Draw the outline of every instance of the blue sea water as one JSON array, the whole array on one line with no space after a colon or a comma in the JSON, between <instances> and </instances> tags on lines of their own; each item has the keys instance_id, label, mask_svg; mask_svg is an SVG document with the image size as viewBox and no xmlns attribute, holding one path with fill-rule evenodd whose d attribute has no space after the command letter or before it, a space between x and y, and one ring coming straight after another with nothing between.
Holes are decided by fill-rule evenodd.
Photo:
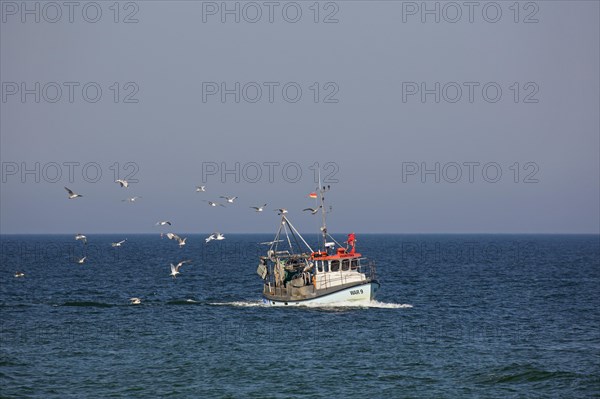
<instances>
[{"instance_id":1,"label":"blue sea water","mask_svg":"<svg viewBox=\"0 0 600 399\"><path fill-rule=\"evenodd\" d=\"M132 235L120 249L109 244L125 237L115 235L89 235L86 247L68 235L1 235L0 279L0 397L65 398L73 397L308 398L328 397L359 398L383 397L406 398L575 398L600 397L600 236L592 235L358 235L358 251L376 262L381 287L376 301L366 308L353 306L272 308L261 305L261 281L255 273L258 257L266 248L256 243L272 239L272 235L228 235L225 241L205 244L201 235L190 235L184 248L156 235ZM183 266L177 279L170 278L169 264L190 258L194 263ZM130 305L131 296L143 299L141 305ZM83 265L73 261L85 253L88 257ZM14 278L16 270L26 273L24 278Z\"/></svg>"}]
</instances>

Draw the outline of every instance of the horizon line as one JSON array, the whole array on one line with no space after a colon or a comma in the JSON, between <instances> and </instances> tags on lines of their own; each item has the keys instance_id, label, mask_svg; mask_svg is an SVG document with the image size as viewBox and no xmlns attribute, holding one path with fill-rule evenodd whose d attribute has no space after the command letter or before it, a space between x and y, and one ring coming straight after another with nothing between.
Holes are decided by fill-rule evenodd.
<instances>
[{"instance_id":1,"label":"horizon line","mask_svg":"<svg viewBox=\"0 0 600 399\"><path fill-rule=\"evenodd\" d=\"M352 232L356 234L369 235L446 235L600 235L600 232ZM71 235L77 233L69 232L7 232L9 233L0 232L0 236L7 235ZM154 235L162 233L160 232L86 232L86 234L109 235ZM254 235L275 234L271 232L229 232L224 234L241 235ZM211 234L214 232L184 232L177 233L180 234L198 235ZM320 234L315 232L299 232L303 235ZM343 235L349 233L335 232L329 233Z\"/></svg>"}]
</instances>

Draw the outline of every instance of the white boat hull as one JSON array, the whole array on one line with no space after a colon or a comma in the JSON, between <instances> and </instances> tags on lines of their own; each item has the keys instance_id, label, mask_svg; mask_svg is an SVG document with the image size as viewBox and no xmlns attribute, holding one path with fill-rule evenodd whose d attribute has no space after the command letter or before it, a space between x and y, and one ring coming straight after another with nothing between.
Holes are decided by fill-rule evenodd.
<instances>
[{"instance_id":1,"label":"white boat hull","mask_svg":"<svg viewBox=\"0 0 600 399\"><path fill-rule=\"evenodd\" d=\"M301 306L326 305L338 303L347 303L349 302L358 304L363 303L367 303L375 299L375 294L379 287L379 283L375 281L372 281L367 283L354 286L331 293L313 298L298 300L290 300L286 301L263 297L263 303L273 306Z\"/></svg>"}]
</instances>

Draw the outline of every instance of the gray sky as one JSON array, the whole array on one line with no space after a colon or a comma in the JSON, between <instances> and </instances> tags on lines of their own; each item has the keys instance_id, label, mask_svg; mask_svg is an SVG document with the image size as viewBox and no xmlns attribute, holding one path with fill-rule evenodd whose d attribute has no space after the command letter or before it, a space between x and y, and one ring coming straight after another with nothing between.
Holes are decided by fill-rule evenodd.
<instances>
[{"instance_id":1,"label":"gray sky","mask_svg":"<svg viewBox=\"0 0 600 399\"><path fill-rule=\"evenodd\" d=\"M2 91L0 118L2 177L0 195L1 233L153 232L156 220L170 219L176 232L272 232L279 224L273 208L286 207L300 231L315 231L317 219L300 210L315 203L306 196L314 189L315 162L332 187L326 198L333 209L328 219L331 231L431 233L441 232L600 233L600 160L599 3L595 1L519 2L474 2L471 10L461 2L426 2L431 13L424 12L421 2L381 1L319 2L318 13L314 2L226 2L239 15L223 13L222 2L164 1L120 2L118 16L113 2L82 2L71 10L62 3L1 1L0 76ZM210 208L202 199L217 200L220 195L240 196L236 203L226 208ZM126 190L115 183L115 170L139 180ZM85 197L69 201L62 186L68 186ZM259 215L248 207L268 203L267 211ZM142 196L134 205L120 201L129 196ZM193 192L197 184L206 184L207 193ZM234 171L221 176L222 168Z\"/></svg>"}]
</instances>

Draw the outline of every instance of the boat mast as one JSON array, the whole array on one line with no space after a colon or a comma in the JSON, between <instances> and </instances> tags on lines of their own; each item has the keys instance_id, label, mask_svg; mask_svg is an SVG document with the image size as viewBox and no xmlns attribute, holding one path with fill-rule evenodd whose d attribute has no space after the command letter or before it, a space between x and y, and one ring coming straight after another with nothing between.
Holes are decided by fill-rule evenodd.
<instances>
[{"instance_id":1,"label":"boat mast","mask_svg":"<svg viewBox=\"0 0 600 399\"><path fill-rule=\"evenodd\" d=\"M319 194L320 200L320 204L322 216L322 224L321 229L323 240L323 250L326 251L326 242L327 232L326 223L326 219L325 202L324 193L329 190L329 187L321 186L321 182L320 167L318 175L319 180L317 190Z\"/></svg>"}]
</instances>

